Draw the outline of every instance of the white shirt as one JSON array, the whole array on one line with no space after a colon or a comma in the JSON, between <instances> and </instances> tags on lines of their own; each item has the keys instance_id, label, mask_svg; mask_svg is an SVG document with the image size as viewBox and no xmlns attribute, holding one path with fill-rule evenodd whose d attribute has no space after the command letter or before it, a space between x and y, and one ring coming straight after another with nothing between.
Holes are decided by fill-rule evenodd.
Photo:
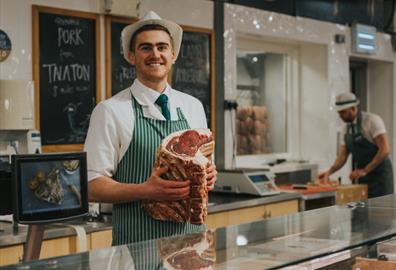
<instances>
[{"instance_id":1,"label":"white shirt","mask_svg":"<svg viewBox=\"0 0 396 270\"><path fill-rule=\"evenodd\" d=\"M374 143L374 138L381 134L385 134L386 132L385 125L382 119L377 115L372 113L366 112L362 112L362 118L361 123L362 133L364 137L372 143ZM342 137L343 139L347 131L347 124L345 124L342 131ZM345 145L345 141L341 139L341 144ZM357 119L355 119L353 123L357 124Z\"/></svg>"},{"instance_id":2,"label":"white shirt","mask_svg":"<svg viewBox=\"0 0 396 270\"><path fill-rule=\"evenodd\" d=\"M165 120L160 108L155 102L161 93L145 86L136 79L132 86L120 92L114 96L98 104L92 112L84 149L87 153L88 180L92 180L100 176L112 177L116 171L118 164L128 149L131 141L134 125L134 113L131 102L131 93L142 107L144 116L151 119ZM172 89L168 84L163 94L168 95L168 103L172 120L178 120L176 108L180 108L183 114L191 128L206 128L207 124L204 109L200 101L194 97L179 91Z\"/></svg>"}]
</instances>

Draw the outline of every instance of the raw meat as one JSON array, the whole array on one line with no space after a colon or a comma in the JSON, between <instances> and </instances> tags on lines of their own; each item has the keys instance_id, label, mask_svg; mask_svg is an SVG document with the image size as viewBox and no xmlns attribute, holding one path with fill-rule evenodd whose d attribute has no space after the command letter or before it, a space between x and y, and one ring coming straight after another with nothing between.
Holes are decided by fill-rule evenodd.
<instances>
[{"instance_id":1,"label":"raw meat","mask_svg":"<svg viewBox=\"0 0 396 270\"><path fill-rule=\"evenodd\" d=\"M162 175L162 178L166 179L182 181L188 179L190 180L190 195L188 199L175 201L164 201L148 200L142 201L141 207L154 218L160 220L167 220L179 222L189 222L193 224L203 224L207 215L207 206L208 196L206 174L206 168L214 149L214 141L211 133L209 129L191 129L175 132L165 138L159 148L154 166L156 167L165 166L169 168L166 174Z\"/></svg>"}]
</instances>

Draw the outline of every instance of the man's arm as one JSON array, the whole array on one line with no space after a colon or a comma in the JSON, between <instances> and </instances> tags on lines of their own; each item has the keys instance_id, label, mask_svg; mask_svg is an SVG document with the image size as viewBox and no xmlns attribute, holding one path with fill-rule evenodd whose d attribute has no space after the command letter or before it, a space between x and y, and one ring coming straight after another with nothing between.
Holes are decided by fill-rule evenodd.
<instances>
[{"instance_id":1,"label":"man's arm","mask_svg":"<svg viewBox=\"0 0 396 270\"><path fill-rule=\"evenodd\" d=\"M340 145L338 155L332 166L326 171L318 175L318 178L322 180L328 180L329 176L333 173L339 170L345 163L347 159L349 153L348 152L345 145Z\"/></svg>"},{"instance_id":2,"label":"man's arm","mask_svg":"<svg viewBox=\"0 0 396 270\"><path fill-rule=\"evenodd\" d=\"M150 177L143 184L132 184L120 183L108 177L102 176L95 178L88 183L88 200L94 202L119 203L123 203L145 199L166 200L179 200L188 198L189 194L189 187L190 183L188 180L184 181L177 181L165 180L159 177L167 171L167 167L165 167L155 169Z\"/></svg>"},{"instance_id":3,"label":"man's arm","mask_svg":"<svg viewBox=\"0 0 396 270\"><path fill-rule=\"evenodd\" d=\"M372 171L389 155L390 151L389 142L386 133L382 133L374 138L374 142L375 144L378 148L378 150L372 161L365 166L365 168L358 169L353 171L350 176L351 180L353 180L359 177L365 176L366 175Z\"/></svg>"},{"instance_id":4,"label":"man's arm","mask_svg":"<svg viewBox=\"0 0 396 270\"><path fill-rule=\"evenodd\" d=\"M390 152L389 141L387 136L385 132L384 134L381 134L374 138L374 143L378 146L378 150L375 156L372 161L368 164L366 165L365 169L366 173L368 173L375 169L389 154Z\"/></svg>"}]
</instances>

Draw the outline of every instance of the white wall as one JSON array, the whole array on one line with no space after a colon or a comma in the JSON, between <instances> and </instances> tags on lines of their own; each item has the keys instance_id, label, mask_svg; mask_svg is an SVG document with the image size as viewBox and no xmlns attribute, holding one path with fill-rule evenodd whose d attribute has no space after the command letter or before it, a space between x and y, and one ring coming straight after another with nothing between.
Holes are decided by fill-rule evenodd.
<instances>
[{"instance_id":1,"label":"white wall","mask_svg":"<svg viewBox=\"0 0 396 270\"><path fill-rule=\"evenodd\" d=\"M391 128L393 119L394 119L393 92L394 87L392 77L393 79L393 63L389 62L379 61L371 61L368 65L368 85L369 90L368 93L368 111L379 114L384 121L389 137L392 138L394 137L394 133ZM391 140L391 150L393 147L395 141Z\"/></svg>"},{"instance_id":2,"label":"white wall","mask_svg":"<svg viewBox=\"0 0 396 270\"><path fill-rule=\"evenodd\" d=\"M287 132L286 120L289 109L287 105L287 89L285 81L287 66L285 57L279 55L267 54L266 57L264 71L265 72L264 76L265 80L264 95L265 104L268 110L268 120L270 125L271 145L272 150L278 152L286 152L287 142L286 130Z\"/></svg>"}]
</instances>

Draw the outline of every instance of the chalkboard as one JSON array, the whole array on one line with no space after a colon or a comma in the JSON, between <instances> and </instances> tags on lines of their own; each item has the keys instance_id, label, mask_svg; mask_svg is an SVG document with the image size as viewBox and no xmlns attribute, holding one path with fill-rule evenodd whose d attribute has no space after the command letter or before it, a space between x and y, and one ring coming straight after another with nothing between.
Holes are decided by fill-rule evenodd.
<instances>
[{"instance_id":1,"label":"chalkboard","mask_svg":"<svg viewBox=\"0 0 396 270\"><path fill-rule=\"evenodd\" d=\"M124 27L136 21L136 19L132 19L122 18L111 16L107 16L105 24L106 24L106 98L110 97L116 94L122 90L130 86L133 82L135 78L135 68L124 59L122 51L121 40L121 32Z\"/></svg>"},{"instance_id":2,"label":"chalkboard","mask_svg":"<svg viewBox=\"0 0 396 270\"><path fill-rule=\"evenodd\" d=\"M214 37L212 30L192 27L183 26L183 36L182 43L178 58L173 67L171 83L173 88L191 95L199 99L202 103L204 107L209 127L214 131L214 78L213 71L214 63L213 48L214 50L213 41Z\"/></svg>"},{"instance_id":3,"label":"chalkboard","mask_svg":"<svg viewBox=\"0 0 396 270\"><path fill-rule=\"evenodd\" d=\"M33 6L33 26L38 28L33 30L34 54L34 77L36 89L38 95L37 102L39 108L36 118L39 122L43 149L47 146L60 146L56 148L46 147L50 151L66 150L61 146L73 145L83 145L89 124L90 115L97 101L100 91L99 54L100 50L99 23L99 16L95 14L35 6Z\"/></svg>"}]
</instances>

